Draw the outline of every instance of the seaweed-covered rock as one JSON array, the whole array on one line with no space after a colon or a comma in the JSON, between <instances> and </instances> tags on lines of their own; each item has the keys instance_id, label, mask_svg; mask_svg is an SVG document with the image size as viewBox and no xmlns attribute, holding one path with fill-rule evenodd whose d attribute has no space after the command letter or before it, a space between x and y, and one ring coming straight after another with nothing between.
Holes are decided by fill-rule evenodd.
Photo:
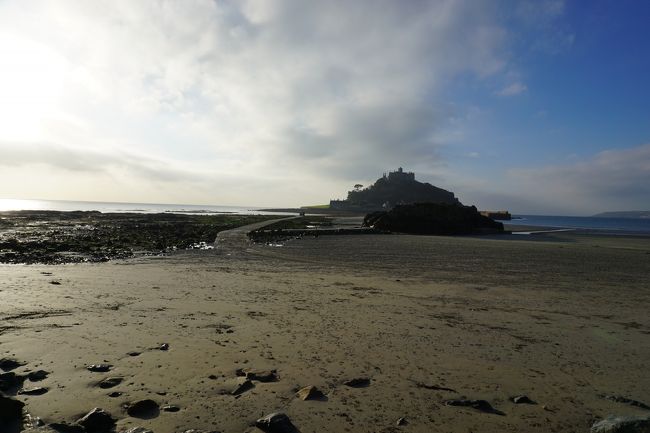
<instances>
[{"instance_id":1,"label":"seaweed-covered rock","mask_svg":"<svg viewBox=\"0 0 650 433\"><path fill-rule=\"evenodd\" d=\"M395 206L392 210L384 212L375 212L367 215L364 219L364 226L373 227L378 230L413 234L438 235L458 235L471 234L498 233L503 231L503 224L481 215L474 206L465 206L458 204L432 203L415 203L417 204L401 205Z\"/></svg>"}]
</instances>

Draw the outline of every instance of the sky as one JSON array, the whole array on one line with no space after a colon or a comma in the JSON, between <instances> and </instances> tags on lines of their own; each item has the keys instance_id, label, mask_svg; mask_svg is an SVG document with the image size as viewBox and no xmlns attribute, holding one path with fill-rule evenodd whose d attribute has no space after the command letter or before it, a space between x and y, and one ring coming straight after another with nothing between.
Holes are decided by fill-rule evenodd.
<instances>
[{"instance_id":1,"label":"sky","mask_svg":"<svg viewBox=\"0 0 650 433\"><path fill-rule=\"evenodd\" d=\"M594 1L334 0L150 0L0 0L0 198L265 206L296 206L327 203L331 198L344 198L354 184L369 185L383 173L400 167L416 173L416 179L453 191L463 203L486 209L507 209L515 213L587 215L608 210L650 210L650 3L644 0Z\"/></svg>"}]
</instances>

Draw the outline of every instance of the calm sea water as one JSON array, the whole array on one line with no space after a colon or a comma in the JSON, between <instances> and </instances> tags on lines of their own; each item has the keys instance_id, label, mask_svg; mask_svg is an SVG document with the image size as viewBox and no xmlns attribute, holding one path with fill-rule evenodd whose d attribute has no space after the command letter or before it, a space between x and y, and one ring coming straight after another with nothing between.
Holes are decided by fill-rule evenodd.
<instances>
[{"instance_id":1,"label":"calm sea water","mask_svg":"<svg viewBox=\"0 0 650 433\"><path fill-rule=\"evenodd\" d=\"M133 213L160 213L165 212L187 214L215 214L222 213L245 214L279 214L276 212L265 212L258 210L260 207L232 206L203 205L165 204L139 203L101 202L80 201L34 200L0 199L0 211L21 210L90 211L98 211L104 213L128 212Z\"/></svg>"},{"instance_id":2,"label":"calm sea water","mask_svg":"<svg viewBox=\"0 0 650 433\"><path fill-rule=\"evenodd\" d=\"M560 216L518 215L513 215L513 220L503 222L507 224L559 228L563 228L593 230L615 233L650 233L650 219L614 218L590 217Z\"/></svg>"}]
</instances>

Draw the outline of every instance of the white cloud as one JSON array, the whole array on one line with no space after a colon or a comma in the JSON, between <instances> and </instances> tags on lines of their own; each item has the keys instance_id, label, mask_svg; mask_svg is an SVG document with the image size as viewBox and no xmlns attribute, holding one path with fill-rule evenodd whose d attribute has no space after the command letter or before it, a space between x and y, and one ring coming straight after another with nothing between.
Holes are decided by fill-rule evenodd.
<instances>
[{"instance_id":1,"label":"white cloud","mask_svg":"<svg viewBox=\"0 0 650 433\"><path fill-rule=\"evenodd\" d=\"M502 96L514 96L519 95L527 91L527 86L520 82L515 82L503 88L497 92L497 95Z\"/></svg>"},{"instance_id":2,"label":"white cloud","mask_svg":"<svg viewBox=\"0 0 650 433\"><path fill-rule=\"evenodd\" d=\"M419 2L373 1L201 1L32 1L6 0L0 4L0 41L11 39L46 51L53 61L30 70L29 80L21 81L20 69L14 75L19 88L30 89L35 82L58 87L39 117L0 104L0 112L14 116L16 128L0 128L0 142L57 142L48 147L52 160L24 154L56 169L65 158L70 168L96 164L105 173L113 173L119 164L149 187L168 178L193 182L193 173L236 173L241 185L249 186L248 197L233 198L232 204L268 199L267 184L277 185L273 195L278 203L296 204L327 198L335 188L353 181L369 179L397 164L430 171L439 163L439 140L452 117L440 93L460 73L478 81L507 74L509 62L508 36L498 3L444 0ZM206 191L202 202L224 202L228 200L221 189ZM93 176L91 170L67 170L82 183ZM502 91L504 95L521 93L526 87L518 81ZM12 64L15 54L3 52L1 61ZM30 102L25 92L15 96L28 106ZM57 75L53 81L49 67L56 63ZM176 187L166 183L170 196ZM304 185L297 194L295 182Z\"/></svg>"}]
</instances>

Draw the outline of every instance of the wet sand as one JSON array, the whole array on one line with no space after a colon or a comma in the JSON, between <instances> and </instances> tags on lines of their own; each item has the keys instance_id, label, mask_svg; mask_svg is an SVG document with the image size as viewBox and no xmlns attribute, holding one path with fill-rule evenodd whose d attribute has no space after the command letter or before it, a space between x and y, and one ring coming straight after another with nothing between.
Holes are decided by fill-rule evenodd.
<instances>
[{"instance_id":1,"label":"wet sand","mask_svg":"<svg viewBox=\"0 0 650 433\"><path fill-rule=\"evenodd\" d=\"M48 387L48 393L36 396L17 395L29 413L47 422L71 422L94 407L101 407L118 419L116 432L138 425L160 433L181 432L190 428L228 432L260 431L251 425L257 418L277 410L286 413L301 432L586 432L596 419L611 415L649 415L650 411L602 397L607 394L650 403L650 315L650 239L641 237L597 237L567 232L533 236L475 237L429 237L394 235L332 236L289 241L282 247L255 246L244 250L189 251L164 257L147 257L104 263L57 265L0 265L0 355L27 363L13 372L42 369L51 373L44 381L24 385ZM123 404L147 398L179 406L180 411L143 419L127 416ZM277 382L252 381L254 387L236 397L229 393L243 380L235 372L243 368L277 370ZM484 399L502 415L445 404L449 399ZM302 401L294 396L298 388L313 384L326 394L324 401ZM114 366L108 373L90 373L85 366L104 362ZM125 380L111 389L96 386L104 378L118 376ZM369 378L369 386L354 388L343 384L352 378ZM515 404L508 399L523 393L537 404ZM396 426L397 419L405 418L407 425ZM169 343L169 350L159 350L161 343Z\"/></svg>"}]
</instances>

